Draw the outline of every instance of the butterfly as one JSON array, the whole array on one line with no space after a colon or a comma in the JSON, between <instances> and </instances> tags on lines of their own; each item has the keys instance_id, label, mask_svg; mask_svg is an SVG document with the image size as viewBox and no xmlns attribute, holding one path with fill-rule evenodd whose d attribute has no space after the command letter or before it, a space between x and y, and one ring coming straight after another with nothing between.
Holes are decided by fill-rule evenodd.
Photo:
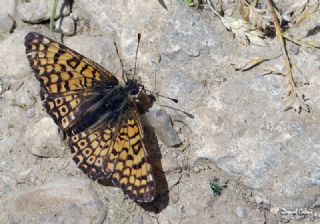
<instances>
[{"instance_id":1,"label":"butterfly","mask_svg":"<svg viewBox=\"0 0 320 224\"><path fill-rule=\"evenodd\" d=\"M139 106L137 102L137 97L144 87L134 79L127 79L125 84L120 84L117 78L107 70L98 64L69 48L47 37L35 32L29 32L25 38L26 53L31 67L40 83L40 95L45 109L68 138L70 150L74 154L73 159L81 170L91 178L95 180L104 180L110 178L115 185L121 188L128 197L138 202L150 202L154 200L155 192L155 182L146 147L143 129L140 119Z\"/></svg>"}]
</instances>

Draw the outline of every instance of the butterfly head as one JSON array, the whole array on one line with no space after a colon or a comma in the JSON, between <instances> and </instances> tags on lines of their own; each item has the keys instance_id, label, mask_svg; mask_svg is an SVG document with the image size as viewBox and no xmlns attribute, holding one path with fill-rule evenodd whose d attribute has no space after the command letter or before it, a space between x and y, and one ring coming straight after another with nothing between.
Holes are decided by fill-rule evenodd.
<instances>
[{"instance_id":1,"label":"butterfly head","mask_svg":"<svg viewBox=\"0 0 320 224\"><path fill-rule=\"evenodd\" d=\"M128 91L129 95L138 95L142 87L143 90L143 86L136 81L138 80L132 79L128 79L125 86L126 86L126 87Z\"/></svg>"}]
</instances>

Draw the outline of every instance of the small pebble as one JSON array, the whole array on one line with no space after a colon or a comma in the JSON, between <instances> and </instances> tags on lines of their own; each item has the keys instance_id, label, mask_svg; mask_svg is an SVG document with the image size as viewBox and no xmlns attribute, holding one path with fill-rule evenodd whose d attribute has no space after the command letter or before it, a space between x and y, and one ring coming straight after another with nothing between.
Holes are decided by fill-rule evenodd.
<instances>
[{"instance_id":1,"label":"small pebble","mask_svg":"<svg viewBox=\"0 0 320 224\"><path fill-rule=\"evenodd\" d=\"M55 28L57 31L61 31L61 33L67 36L71 36L74 35L75 31L75 27L76 27L74 19L70 16L66 16L68 17L64 17L57 20L55 24Z\"/></svg>"},{"instance_id":2,"label":"small pebble","mask_svg":"<svg viewBox=\"0 0 320 224\"><path fill-rule=\"evenodd\" d=\"M52 1L40 0L34 0L30 1L24 1L20 3L17 7L17 12L20 18L21 19L26 22L33 23L39 23L50 19L52 11ZM64 16L70 14L71 2L70 0L65 0L63 1L58 1L56 12L55 19L59 18L62 14Z\"/></svg>"},{"instance_id":3,"label":"small pebble","mask_svg":"<svg viewBox=\"0 0 320 224\"><path fill-rule=\"evenodd\" d=\"M162 159L161 162L163 171L166 173L170 173L176 171L180 171L181 169L179 165L176 160L170 159Z\"/></svg>"},{"instance_id":4,"label":"small pebble","mask_svg":"<svg viewBox=\"0 0 320 224\"><path fill-rule=\"evenodd\" d=\"M79 19L77 14L73 12L70 14L70 17L75 21L77 21Z\"/></svg>"},{"instance_id":5,"label":"small pebble","mask_svg":"<svg viewBox=\"0 0 320 224\"><path fill-rule=\"evenodd\" d=\"M58 132L58 127L50 117L43 117L42 119L32 125L28 131L25 136L25 141L31 143L27 145L28 151L32 154L41 157L46 157L53 158L61 156L64 152L64 148L65 148L63 143L60 139Z\"/></svg>"},{"instance_id":6,"label":"small pebble","mask_svg":"<svg viewBox=\"0 0 320 224\"><path fill-rule=\"evenodd\" d=\"M16 183L16 182L11 176L7 175L1 175L0 177L0 181L4 183L6 185L15 185Z\"/></svg>"},{"instance_id":7,"label":"small pebble","mask_svg":"<svg viewBox=\"0 0 320 224\"><path fill-rule=\"evenodd\" d=\"M34 117L36 114L36 112L35 108L31 108L27 109L27 117L30 118Z\"/></svg>"},{"instance_id":8,"label":"small pebble","mask_svg":"<svg viewBox=\"0 0 320 224\"><path fill-rule=\"evenodd\" d=\"M182 142L178 134L173 127L172 123L169 115L165 110L162 109L158 110L151 111L145 114L145 116L149 124L154 128L157 135L162 142L168 147L170 147L178 145L182 143Z\"/></svg>"},{"instance_id":9,"label":"small pebble","mask_svg":"<svg viewBox=\"0 0 320 224\"><path fill-rule=\"evenodd\" d=\"M11 223L16 223L27 224L31 223L35 224L50 223L80 223L85 224L94 223L101 224L105 218L106 214L106 208L90 185L88 181L81 178L61 177L56 177L49 182L43 185L34 187L26 191L15 192L10 195L8 201L8 211L12 220Z\"/></svg>"},{"instance_id":10,"label":"small pebble","mask_svg":"<svg viewBox=\"0 0 320 224\"><path fill-rule=\"evenodd\" d=\"M193 168L193 169L195 173L199 173L200 171L200 169L196 166L194 167Z\"/></svg>"},{"instance_id":11,"label":"small pebble","mask_svg":"<svg viewBox=\"0 0 320 224\"><path fill-rule=\"evenodd\" d=\"M236 210L236 215L241 218L245 217L246 215L246 209L242 207L237 207Z\"/></svg>"},{"instance_id":12,"label":"small pebble","mask_svg":"<svg viewBox=\"0 0 320 224\"><path fill-rule=\"evenodd\" d=\"M262 204L263 202L263 198L261 196L257 195L255 196L254 197L257 204Z\"/></svg>"},{"instance_id":13,"label":"small pebble","mask_svg":"<svg viewBox=\"0 0 320 224\"><path fill-rule=\"evenodd\" d=\"M30 175L32 171L32 168L28 168L30 169L27 169L18 173L16 176L16 178L15 178L17 182L18 183L20 184L25 182L25 181Z\"/></svg>"},{"instance_id":14,"label":"small pebble","mask_svg":"<svg viewBox=\"0 0 320 224\"><path fill-rule=\"evenodd\" d=\"M4 16L0 18L0 34L9 34L11 31L14 25L14 21L8 16Z\"/></svg>"},{"instance_id":15,"label":"small pebble","mask_svg":"<svg viewBox=\"0 0 320 224\"><path fill-rule=\"evenodd\" d=\"M272 207L270 210L270 213L277 215L279 213L280 209L281 208L276 207Z\"/></svg>"}]
</instances>

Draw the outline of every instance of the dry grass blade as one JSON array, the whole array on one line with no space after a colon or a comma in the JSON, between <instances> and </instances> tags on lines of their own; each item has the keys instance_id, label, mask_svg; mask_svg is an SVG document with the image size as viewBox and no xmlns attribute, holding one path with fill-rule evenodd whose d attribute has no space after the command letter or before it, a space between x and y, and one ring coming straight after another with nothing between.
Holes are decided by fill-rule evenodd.
<instances>
[{"instance_id":1,"label":"dry grass blade","mask_svg":"<svg viewBox=\"0 0 320 224\"><path fill-rule=\"evenodd\" d=\"M235 35L235 36L240 42L248 44L252 44L262 46L268 46L267 42L264 40L265 34L261 31L243 19L237 19L233 17L229 16L225 16L225 17L221 16L214 8L212 3L211 0L207 0L208 3L211 9L221 20L224 26Z\"/></svg>"},{"instance_id":2,"label":"dry grass blade","mask_svg":"<svg viewBox=\"0 0 320 224\"><path fill-rule=\"evenodd\" d=\"M269 26L271 21L270 20L271 18L266 15L266 10L259 9L254 6L256 6L256 2L254 2L251 4L247 3L247 1L245 0L240 0L240 14L242 17L244 19L250 23L255 27L259 29L265 30L267 26Z\"/></svg>"},{"instance_id":3,"label":"dry grass blade","mask_svg":"<svg viewBox=\"0 0 320 224\"><path fill-rule=\"evenodd\" d=\"M309 50L312 49L320 49L320 42L318 41L307 38L301 39L303 40L298 40L283 34L283 37L289 41L303 48L306 52L311 53Z\"/></svg>"},{"instance_id":4,"label":"dry grass blade","mask_svg":"<svg viewBox=\"0 0 320 224\"><path fill-rule=\"evenodd\" d=\"M264 73L261 74L264 75L272 75L287 76L281 72L276 68L272 67L265 67L264 69Z\"/></svg>"},{"instance_id":5,"label":"dry grass blade","mask_svg":"<svg viewBox=\"0 0 320 224\"><path fill-rule=\"evenodd\" d=\"M262 46L268 46L268 45L264 38L265 34L261 31L252 26L251 24L246 21L242 19L237 19L233 17L221 17L221 20L225 27L232 32L239 41L244 44L252 44Z\"/></svg>"},{"instance_id":6,"label":"dry grass blade","mask_svg":"<svg viewBox=\"0 0 320 224\"><path fill-rule=\"evenodd\" d=\"M276 29L276 34L280 42L283 55L284 55L284 65L286 69L285 75L286 75L285 91L286 91L288 101L286 105L286 110L293 108L296 112L300 113L302 110L307 111L309 112L309 108L305 101L304 97L302 97L297 93L295 80L293 76L292 65L286 49L285 40L285 39L284 35L280 26L279 19L273 6L273 4L271 0L266 0L267 6L269 11L272 16L272 19Z\"/></svg>"},{"instance_id":7,"label":"dry grass blade","mask_svg":"<svg viewBox=\"0 0 320 224\"><path fill-rule=\"evenodd\" d=\"M267 58L255 57L253 58L252 58L241 64L235 65L235 70L238 71L246 71L251 69L259 65L264 62L274 59L275 58Z\"/></svg>"},{"instance_id":8,"label":"dry grass blade","mask_svg":"<svg viewBox=\"0 0 320 224\"><path fill-rule=\"evenodd\" d=\"M304 40L301 40L301 46L305 48L318 48L319 50L320 46L320 42L315 40L306 39L302 39Z\"/></svg>"}]
</instances>

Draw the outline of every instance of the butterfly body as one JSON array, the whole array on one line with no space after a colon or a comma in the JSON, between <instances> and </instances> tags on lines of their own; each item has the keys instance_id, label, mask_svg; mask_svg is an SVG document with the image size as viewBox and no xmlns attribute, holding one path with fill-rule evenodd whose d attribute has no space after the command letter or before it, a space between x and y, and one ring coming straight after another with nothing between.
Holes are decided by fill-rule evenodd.
<instances>
[{"instance_id":1,"label":"butterfly body","mask_svg":"<svg viewBox=\"0 0 320 224\"><path fill-rule=\"evenodd\" d=\"M26 54L37 79L39 80L41 89L41 98L47 112L69 139L69 147L74 154L73 159L83 172L93 179L102 179L111 178L112 182L121 188L128 197L139 202L149 202L154 199L155 191L155 184L152 170L147 152L143 130L141 123L136 96L140 94L141 85L134 79L128 79L124 84L120 84L116 77L112 75L109 71L82 55L65 46L38 33L30 32L25 36Z\"/></svg>"},{"instance_id":2,"label":"butterfly body","mask_svg":"<svg viewBox=\"0 0 320 224\"><path fill-rule=\"evenodd\" d=\"M84 100L83 104L79 106L76 112L81 120L76 122L77 125L72 128L72 133L75 134L87 129L95 129L102 125L108 124L112 126L115 126L120 123L123 118L127 113L128 109L135 106L135 96L139 91L139 87L135 80L128 80L124 86L119 84L110 86L109 83L103 83L100 85L88 90L89 92L88 96Z\"/></svg>"}]
</instances>

